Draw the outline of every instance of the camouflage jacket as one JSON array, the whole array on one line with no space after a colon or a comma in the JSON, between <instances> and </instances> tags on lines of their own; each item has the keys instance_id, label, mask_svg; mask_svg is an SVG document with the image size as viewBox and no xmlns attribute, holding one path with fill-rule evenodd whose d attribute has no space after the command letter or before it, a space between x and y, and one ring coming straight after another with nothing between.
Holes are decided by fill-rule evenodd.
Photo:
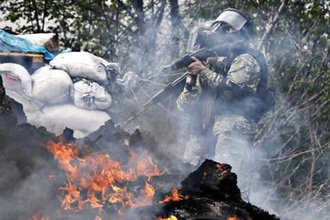
<instances>
[{"instance_id":1,"label":"camouflage jacket","mask_svg":"<svg viewBox=\"0 0 330 220\"><path fill-rule=\"evenodd\" d=\"M226 110L233 109L233 105L235 105L235 109L240 108L238 103L244 99L244 97L248 97L252 94L256 94L257 89L260 78L260 73L261 69L256 59L249 54L245 53L236 57L233 61L227 73L218 73L213 69L205 68L201 70L197 77L196 83L189 87L185 86L185 87L177 99L177 105L180 110L188 113L196 108L197 105L200 104L203 99L203 94L207 89L211 89L217 92L217 98L216 103L218 107ZM219 57L218 62L223 59L223 57Z\"/></svg>"}]
</instances>

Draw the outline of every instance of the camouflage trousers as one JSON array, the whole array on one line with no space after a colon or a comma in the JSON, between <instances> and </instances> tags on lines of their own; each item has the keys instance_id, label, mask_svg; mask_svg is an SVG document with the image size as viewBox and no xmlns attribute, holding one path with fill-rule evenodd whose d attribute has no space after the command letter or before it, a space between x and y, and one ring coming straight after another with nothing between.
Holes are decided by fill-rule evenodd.
<instances>
[{"instance_id":1,"label":"camouflage trousers","mask_svg":"<svg viewBox=\"0 0 330 220\"><path fill-rule=\"evenodd\" d=\"M193 165L197 165L201 163L206 159L212 159L219 162L232 164L234 160L242 160L242 158L247 157L249 149L252 148L252 142L255 135L256 125L248 120L244 117L239 115L223 115L219 116L216 116L213 131L208 134L195 134L190 136L186 144L183 159L184 161Z\"/></svg>"},{"instance_id":2,"label":"camouflage trousers","mask_svg":"<svg viewBox=\"0 0 330 220\"><path fill-rule=\"evenodd\" d=\"M214 160L223 163L227 163L232 164L234 160L241 160L246 157L248 157L250 151L253 145L253 140L255 136L256 128L255 123L251 122L244 117L239 115L228 115L230 116L217 117L213 129L214 136L215 134L217 138L215 147L215 151Z\"/></svg>"}]
</instances>

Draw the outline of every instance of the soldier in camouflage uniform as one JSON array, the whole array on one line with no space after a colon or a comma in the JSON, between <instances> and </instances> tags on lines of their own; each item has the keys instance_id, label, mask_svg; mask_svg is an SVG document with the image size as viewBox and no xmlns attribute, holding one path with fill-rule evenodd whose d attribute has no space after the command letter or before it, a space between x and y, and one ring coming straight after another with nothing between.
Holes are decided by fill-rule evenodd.
<instances>
[{"instance_id":1,"label":"soldier in camouflage uniform","mask_svg":"<svg viewBox=\"0 0 330 220\"><path fill-rule=\"evenodd\" d=\"M216 160L222 162L230 162L236 153L240 153L239 149L240 145L251 143L256 122L260 116L261 94L265 93L267 81L267 76L264 72L268 70L263 57L259 58L261 54L251 49L247 49L238 54L234 54L229 57L222 57L210 58L204 63L193 57L194 61L187 67L188 75L185 87L177 99L177 105L180 110L188 114L194 119L190 124L190 137L185 149L184 160L194 165L201 163L205 158L212 157ZM246 46L252 30L252 24L251 20L248 16L237 10L233 9L227 9L218 17L212 26L212 33L220 32L226 38L226 43ZM203 124L205 119L205 112L211 112L206 109L212 107L212 114L211 121L205 128ZM211 97L215 101L206 101Z\"/></svg>"}]
</instances>

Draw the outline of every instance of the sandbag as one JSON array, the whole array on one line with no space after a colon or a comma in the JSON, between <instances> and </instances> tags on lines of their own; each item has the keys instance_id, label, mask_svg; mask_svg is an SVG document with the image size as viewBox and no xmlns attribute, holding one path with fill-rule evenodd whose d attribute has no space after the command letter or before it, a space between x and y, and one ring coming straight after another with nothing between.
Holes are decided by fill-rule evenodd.
<instances>
[{"instance_id":1,"label":"sandbag","mask_svg":"<svg viewBox=\"0 0 330 220\"><path fill-rule=\"evenodd\" d=\"M62 133L63 129L68 128L74 130L74 137L79 138L83 137L97 130L101 126L108 120L112 118L104 111L92 110L88 110L79 108L71 104L64 104L62 105L57 105L47 106L40 111L28 112L26 114L27 118L27 122L33 125L38 126L44 126L48 131L56 133Z\"/></svg>"},{"instance_id":2,"label":"sandbag","mask_svg":"<svg viewBox=\"0 0 330 220\"><path fill-rule=\"evenodd\" d=\"M66 71L72 78L77 77L92 80L104 85L108 84L108 80L106 67L111 64L107 61L100 57L98 57L90 53L86 52L68 52L66 53L62 53L56 56L50 63L51 66L56 69L60 69Z\"/></svg>"},{"instance_id":3,"label":"sandbag","mask_svg":"<svg viewBox=\"0 0 330 220\"><path fill-rule=\"evenodd\" d=\"M95 82L89 80L83 79L73 84L74 85L74 89L72 94L72 98L74 101L75 106L79 107L80 108L91 110L104 110L110 107L112 102L112 100L111 96L102 86Z\"/></svg>"},{"instance_id":4,"label":"sandbag","mask_svg":"<svg viewBox=\"0 0 330 220\"><path fill-rule=\"evenodd\" d=\"M33 87L32 92L32 97L36 98L44 103L44 105L51 104L59 104L69 102L73 88L73 83L69 75L65 71L53 69L49 66L44 66L31 75Z\"/></svg>"},{"instance_id":5,"label":"sandbag","mask_svg":"<svg viewBox=\"0 0 330 220\"><path fill-rule=\"evenodd\" d=\"M1 63L0 66L0 76L1 74L3 84L6 90L6 94L9 95L13 92L17 92L19 94L24 94L28 96L32 96L31 89L32 91L31 77L27 70L21 65L14 63ZM16 97L11 97L14 98Z\"/></svg>"}]
</instances>

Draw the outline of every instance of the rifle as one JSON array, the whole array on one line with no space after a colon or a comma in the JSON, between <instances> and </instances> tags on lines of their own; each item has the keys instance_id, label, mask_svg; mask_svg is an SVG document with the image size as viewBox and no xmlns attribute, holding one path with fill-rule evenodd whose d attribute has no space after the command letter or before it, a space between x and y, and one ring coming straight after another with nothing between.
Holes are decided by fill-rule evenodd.
<instances>
[{"instance_id":1,"label":"rifle","mask_svg":"<svg viewBox=\"0 0 330 220\"><path fill-rule=\"evenodd\" d=\"M143 105L141 109L134 114L123 123L123 125L125 125L134 119L138 116L148 108L153 105L157 104L163 100L166 97L179 85L186 79L187 73L184 74L172 82L166 85L163 89L158 92L151 98L145 103Z\"/></svg>"},{"instance_id":2,"label":"rifle","mask_svg":"<svg viewBox=\"0 0 330 220\"><path fill-rule=\"evenodd\" d=\"M226 56L227 56L231 54L233 50L237 50L239 48L236 48L228 46L216 46L218 47L210 48L203 48L194 52L190 53L188 53L184 56L183 57L178 59L170 64L163 67L162 68L160 72L165 73L177 70L187 66L193 62L194 61L191 57L193 56L202 61L207 61L205 60L209 57Z\"/></svg>"},{"instance_id":3,"label":"rifle","mask_svg":"<svg viewBox=\"0 0 330 220\"><path fill-rule=\"evenodd\" d=\"M189 65L194 61L191 57L193 56L202 61L205 61L208 57L227 56L236 50L242 48L235 48L228 46L219 46L212 48L203 48L194 52L187 54L181 58L178 59L170 64L165 66L161 69L160 73L165 73L178 70ZM160 102L166 97L179 85L187 78L187 72L172 82L166 85L163 89L158 92L143 105L141 109L134 114L122 124L125 125L134 119L146 110L147 108Z\"/></svg>"}]
</instances>

